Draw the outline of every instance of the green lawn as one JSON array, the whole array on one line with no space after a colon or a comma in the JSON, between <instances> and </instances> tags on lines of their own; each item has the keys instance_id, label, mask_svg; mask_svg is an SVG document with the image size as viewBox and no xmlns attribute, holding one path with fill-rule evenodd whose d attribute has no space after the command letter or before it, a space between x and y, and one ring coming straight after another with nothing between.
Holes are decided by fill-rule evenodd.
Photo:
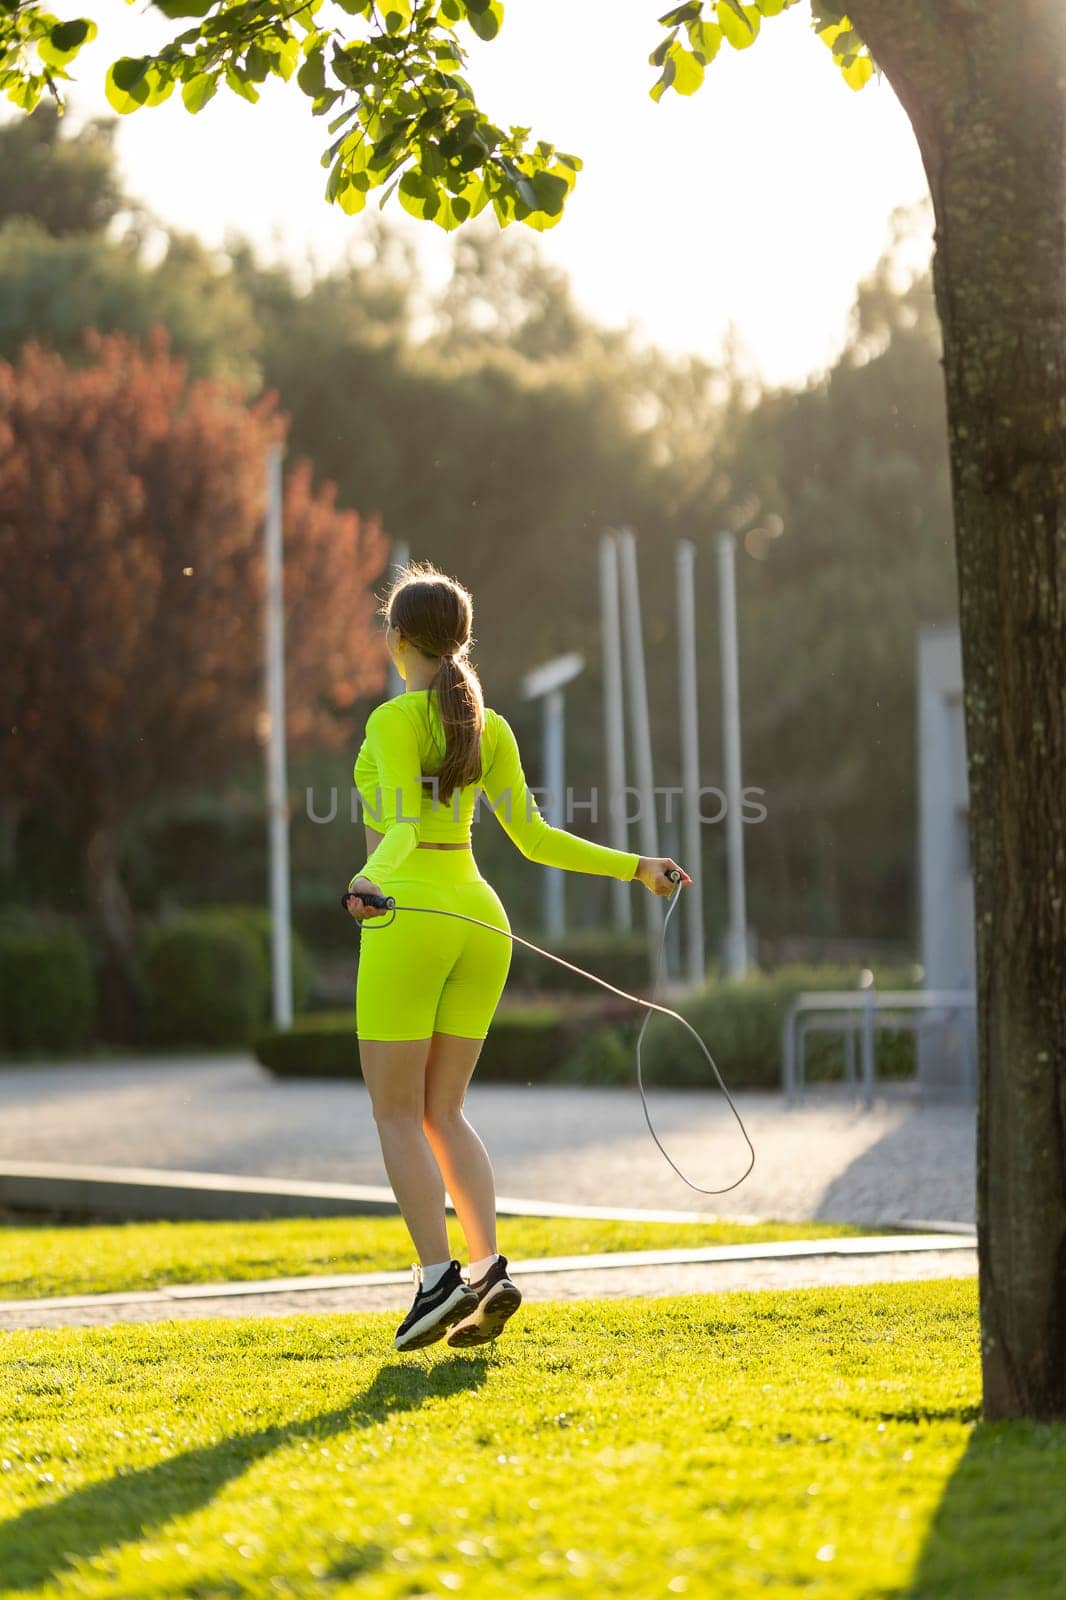
<instances>
[{"instance_id":1,"label":"green lawn","mask_svg":"<svg viewBox=\"0 0 1066 1600\"><path fill-rule=\"evenodd\" d=\"M0 1593L49 1600L216 1600L340 1597L379 1600L464 1594L495 1599L686 1595L733 1600L803 1594L821 1600L1059 1600L1066 1563L1066 1426L978 1425L979 1365L975 1283L947 1282L525 1306L491 1354L450 1352L442 1344L405 1358L390 1349L396 1314L224 1319L5 1334L0 1349Z\"/></svg>"},{"instance_id":2,"label":"green lawn","mask_svg":"<svg viewBox=\"0 0 1066 1600\"><path fill-rule=\"evenodd\" d=\"M277 1220L260 1222L150 1222L68 1227L0 1227L0 1299L108 1292L162 1285L408 1269L415 1257L407 1230L399 1216ZM709 1221L705 1224L637 1223L575 1219L502 1218L499 1225L499 1247L512 1259L628 1250L851 1235L875 1230L835 1224L771 1223L751 1225ZM450 1239L457 1258L468 1259L457 1222L449 1216Z\"/></svg>"}]
</instances>

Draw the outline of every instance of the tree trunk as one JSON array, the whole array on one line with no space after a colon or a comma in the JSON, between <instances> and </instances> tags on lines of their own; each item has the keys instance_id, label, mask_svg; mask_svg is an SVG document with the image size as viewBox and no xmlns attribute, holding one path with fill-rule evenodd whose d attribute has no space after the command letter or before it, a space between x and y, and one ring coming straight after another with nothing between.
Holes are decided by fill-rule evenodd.
<instances>
[{"instance_id":1,"label":"tree trunk","mask_svg":"<svg viewBox=\"0 0 1066 1600\"><path fill-rule=\"evenodd\" d=\"M936 219L934 285L941 322L955 521L975 889L979 1056L977 1208L985 1417L1066 1418L1066 304L1066 252L1063 221L1066 78L1066 13L1060 0L852 0L847 10L912 120L929 180Z\"/></svg>"},{"instance_id":2,"label":"tree trunk","mask_svg":"<svg viewBox=\"0 0 1066 1600\"><path fill-rule=\"evenodd\" d=\"M137 937L136 920L121 874L121 827L112 823L100 823L87 839L84 855L84 874L88 908L99 934L103 955L99 978L99 1020L104 1037L114 1042L136 1042L141 1038L143 1017L136 954Z\"/></svg>"}]
</instances>

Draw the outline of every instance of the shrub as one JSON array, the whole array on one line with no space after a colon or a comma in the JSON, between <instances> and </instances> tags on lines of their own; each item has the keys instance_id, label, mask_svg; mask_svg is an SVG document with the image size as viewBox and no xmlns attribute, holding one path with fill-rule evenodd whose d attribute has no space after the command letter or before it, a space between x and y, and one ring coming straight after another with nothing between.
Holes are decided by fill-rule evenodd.
<instances>
[{"instance_id":1,"label":"shrub","mask_svg":"<svg viewBox=\"0 0 1066 1600\"><path fill-rule=\"evenodd\" d=\"M674 1006L706 1043L729 1087L777 1088L780 1083L781 1029L788 1005L797 994L810 990L858 989L859 968L796 965L711 984ZM646 1032L643 1056L648 1080L663 1085L685 1086L712 1082L714 1075L689 1034L669 1019L653 1015ZM808 1038L806 1054L808 1080L843 1075L843 1043L840 1036L813 1035ZM898 1076L913 1070L913 1044L908 1036L880 1036L876 1042L877 1071L883 1076ZM887 969L875 975L881 988L914 988L915 982L910 969Z\"/></svg>"},{"instance_id":2,"label":"shrub","mask_svg":"<svg viewBox=\"0 0 1066 1600\"><path fill-rule=\"evenodd\" d=\"M96 1012L95 984L89 945L75 924L66 918L45 918L7 913L0 928L0 1048L18 1052L70 1049L86 1043L91 1036Z\"/></svg>"},{"instance_id":3,"label":"shrub","mask_svg":"<svg viewBox=\"0 0 1066 1600\"><path fill-rule=\"evenodd\" d=\"M483 1079L494 1081L541 1081L551 1077L565 1053L566 1042L577 1026L576 1017L553 1005L501 1008L496 1014L479 1058L477 1073ZM290 1030L262 1027L256 1030L251 1044L260 1063L277 1076L354 1077L361 1076L353 1012L311 1013L297 1018Z\"/></svg>"},{"instance_id":4,"label":"shrub","mask_svg":"<svg viewBox=\"0 0 1066 1600\"><path fill-rule=\"evenodd\" d=\"M265 1068L277 1077L298 1077L359 1078L361 1074L353 1014L349 1012L324 1011L295 1017L291 1029L279 1029L271 1025L260 1026L254 1032L251 1043L254 1054Z\"/></svg>"},{"instance_id":5,"label":"shrub","mask_svg":"<svg viewBox=\"0 0 1066 1600\"><path fill-rule=\"evenodd\" d=\"M630 993L646 993L650 980L648 945L645 937L590 930L571 933L552 947L554 953ZM508 982L515 989L529 993L574 992L587 993L589 986L586 979L520 945L515 943Z\"/></svg>"},{"instance_id":6,"label":"shrub","mask_svg":"<svg viewBox=\"0 0 1066 1600\"><path fill-rule=\"evenodd\" d=\"M265 999L262 1017L255 1020L264 1020L272 1014L273 996L272 929L273 921L271 913L266 907L235 904L205 907L196 911L195 916L203 926L236 927L250 935L259 955L263 979ZM294 1014L303 1011L306 1007L313 983L313 965L301 936L293 929L290 944L290 962Z\"/></svg>"},{"instance_id":7,"label":"shrub","mask_svg":"<svg viewBox=\"0 0 1066 1600\"><path fill-rule=\"evenodd\" d=\"M188 913L172 923L156 924L146 934L143 971L149 1037L153 1042L174 1045L246 1045L265 1012L267 985L260 944L254 933L235 920L220 919L213 913Z\"/></svg>"}]
</instances>

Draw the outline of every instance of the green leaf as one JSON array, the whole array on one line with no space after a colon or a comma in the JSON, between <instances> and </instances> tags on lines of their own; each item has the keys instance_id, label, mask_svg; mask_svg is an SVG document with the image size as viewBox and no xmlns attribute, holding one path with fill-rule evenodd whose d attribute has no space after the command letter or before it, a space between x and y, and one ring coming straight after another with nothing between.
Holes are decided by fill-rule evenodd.
<instances>
[{"instance_id":1,"label":"green leaf","mask_svg":"<svg viewBox=\"0 0 1066 1600\"><path fill-rule=\"evenodd\" d=\"M702 0L690 0L690 3L680 5L658 18L658 22L667 27L675 27L683 23L698 19L702 10Z\"/></svg>"},{"instance_id":2,"label":"green leaf","mask_svg":"<svg viewBox=\"0 0 1066 1600\"><path fill-rule=\"evenodd\" d=\"M500 0L492 0L483 10L476 11L468 4L468 21L475 32L482 40L491 40L496 37L503 23L503 6Z\"/></svg>"},{"instance_id":3,"label":"green leaf","mask_svg":"<svg viewBox=\"0 0 1066 1600\"><path fill-rule=\"evenodd\" d=\"M670 87L674 80L676 73L676 63L673 55L669 54L665 62L662 76L649 92L652 99L658 102L666 89Z\"/></svg>"},{"instance_id":4,"label":"green leaf","mask_svg":"<svg viewBox=\"0 0 1066 1600\"><path fill-rule=\"evenodd\" d=\"M672 34L663 39L650 54L648 58L649 63L656 66L662 66L669 51L675 35Z\"/></svg>"},{"instance_id":5,"label":"green leaf","mask_svg":"<svg viewBox=\"0 0 1066 1600\"><path fill-rule=\"evenodd\" d=\"M153 7L169 19L188 17L202 18L211 10L216 0L153 0Z\"/></svg>"},{"instance_id":6,"label":"green leaf","mask_svg":"<svg viewBox=\"0 0 1066 1600\"><path fill-rule=\"evenodd\" d=\"M868 54L856 57L851 65L842 68L842 74L846 83L854 90L860 90L873 74L875 69L873 60Z\"/></svg>"},{"instance_id":7,"label":"green leaf","mask_svg":"<svg viewBox=\"0 0 1066 1600\"><path fill-rule=\"evenodd\" d=\"M47 38L38 40L38 52L42 60L53 66L62 66L73 57L85 42L96 37L98 31L96 23L87 19L77 19L71 21L58 23L50 29Z\"/></svg>"},{"instance_id":8,"label":"green leaf","mask_svg":"<svg viewBox=\"0 0 1066 1600\"><path fill-rule=\"evenodd\" d=\"M122 57L108 68L105 77L105 92L107 100L114 110L121 114L127 114L146 103L149 93L145 78L150 58L134 58Z\"/></svg>"},{"instance_id":9,"label":"green leaf","mask_svg":"<svg viewBox=\"0 0 1066 1600\"><path fill-rule=\"evenodd\" d=\"M704 65L709 64L717 55L722 39L722 30L715 23L700 21L688 24L687 31L694 54L701 58Z\"/></svg>"},{"instance_id":10,"label":"green leaf","mask_svg":"<svg viewBox=\"0 0 1066 1600\"><path fill-rule=\"evenodd\" d=\"M182 87L182 97L187 110L193 113L199 112L217 92L217 78L205 73L201 73L186 81Z\"/></svg>"},{"instance_id":11,"label":"green leaf","mask_svg":"<svg viewBox=\"0 0 1066 1600\"><path fill-rule=\"evenodd\" d=\"M233 91L250 102L255 104L259 99L259 93L252 82L240 72L227 62L224 68L225 81Z\"/></svg>"},{"instance_id":12,"label":"green leaf","mask_svg":"<svg viewBox=\"0 0 1066 1600\"><path fill-rule=\"evenodd\" d=\"M400 179L398 191L401 205L412 215L421 219L433 219L441 207L435 182L422 172L415 170L409 170Z\"/></svg>"},{"instance_id":13,"label":"green leaf","mask_svg":"<svg viewBox=\"0 0 1066 1600\"><path fill-rule=\"evenodd\" d=\"M398 34L409 27L412 19L412 12L410 0L383 0L382 7L386 31L390 34Z\"/></svg>"},{"instance_id":14,"label":"green leaf","mask_svg":"<svg viewBox=\"0 0 1066 1600\"><path fill-rule=\"evenodd\" d=\"M676 69L673 87L677 93L686 96L695 93L703 83L705 70L703 63L692 53L677 44L671 53Z\"/></svg>"},{"instance_id":15,"label":"green leaf","mask_svg":"<svg viewBox=\"0 0 1066 1600\"><path fill-rule=\"evenodd\" d=\"M725 38L734 49L748 48L754 41L758 33L761 19L757 8L753 5L742 5L739 0L717 0L717 15L718 23Z\"/></svg>"},{"instance_id":16,"label":"green leaf","mask_svg":"<svg viewBox=\"0 0 1066 1600\"><path fill-rule=\"evenodd\" d=\"M316 46L309 54L296 75L297 82L302 91L313 99L325 92L325 70L324 53L321 46Z\"/></svg>"},{"instance_id":17,"label":"green leaf","mask_svg":"<svg viewBox=\"0 0 1066 1600\"><path fill-rule=\"evenodd\" d=\"M245 69L247 76L254 82L263 82L271 71L273 57L256 42L249 47L246 58Z\"/></svg>"}]
</instances>

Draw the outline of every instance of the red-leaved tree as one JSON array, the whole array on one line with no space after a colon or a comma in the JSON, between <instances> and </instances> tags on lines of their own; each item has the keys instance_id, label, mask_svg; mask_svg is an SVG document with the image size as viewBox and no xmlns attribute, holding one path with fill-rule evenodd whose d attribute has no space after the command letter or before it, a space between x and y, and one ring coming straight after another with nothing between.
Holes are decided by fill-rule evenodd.
<instances>
[{"instance_id":1,"label":"red-leaved tree","mask_svg":"<svg viewBox=\"0 0 1066 1600\"><path fill-rule=\"evenodd\" d=\"M121 334L84 333L94 364L77 370L33 341L11 363L0 362L0 633L5 651L0 686L0 796L6 805L43 811L79 845L89 908L107 953L105 1015L111 1028L129 1016L136 925L120 873L124 831L139 805L174 788L218 778L255 750L263 708L264 522L268 449L288 428L273 391L249 405L235 386L212 379L189 380L186 362L171 358L166 330L159 325L141 347ZM301 458L287 474L283 510L286 602L286 689L290 739L332 747L347 735L337 712L383 684L382 654L374 645L374 581L387 560L387 541L377 522L336 507L332 483L313 491L311 463Z\"/></svg>"}]
</instances>

